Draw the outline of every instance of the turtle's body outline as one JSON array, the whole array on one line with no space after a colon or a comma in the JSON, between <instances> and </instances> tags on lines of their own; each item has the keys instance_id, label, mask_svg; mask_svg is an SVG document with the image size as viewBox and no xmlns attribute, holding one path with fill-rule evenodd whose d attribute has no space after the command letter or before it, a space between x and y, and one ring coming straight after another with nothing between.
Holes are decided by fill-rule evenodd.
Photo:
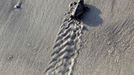
<instances>
[{"instance_id":1,"label":"turtle's body outline","mask_svg":"<svg viewBox=\"0 0 134 75\"><path fill-rule=\"evenodd\" d=\"M85 11L84 0L79 0L78 2L74 2L70 4L70 17L74 19L79 19L84 12Z\"/></svg>"},{"instance_id":2,"label":"turtle's body outline","mask_svg":"<svg viewBox=\"0 0 134 75\"><path fill-rule=\"evenodd\" d=\"M22 4L22 1L18 1L14 7L16 9L20 9Z\"/></svg>"}]
</instances>

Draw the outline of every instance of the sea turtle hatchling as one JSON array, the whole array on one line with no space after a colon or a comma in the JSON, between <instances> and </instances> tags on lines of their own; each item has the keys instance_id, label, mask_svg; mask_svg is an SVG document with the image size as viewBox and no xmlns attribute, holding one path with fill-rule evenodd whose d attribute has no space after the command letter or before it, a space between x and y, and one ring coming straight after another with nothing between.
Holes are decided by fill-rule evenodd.
<instances>
[{"instance_id":1,"label":"sea turtle hatchling","mask_svg":"<svg viewBox=\"0 0 134 75\"><path fill-rule=\"evenodd\" d=\"M74 2L69 5L70 11L69 10L70 17L75 19L79 19L84 12L85 11L84 0L79 0L78 2Z\"/></svg>"},{"instance_id":2,"label":"sea turtle hatchling","mask_svg":"<svg viewBox=\"0 0 134 75\"><path fill-rule=\"evenodd\" d=\"M16 9L20 9L22 4L22 1L18 1L14 7Z\"/></svg>"}]
</instances>

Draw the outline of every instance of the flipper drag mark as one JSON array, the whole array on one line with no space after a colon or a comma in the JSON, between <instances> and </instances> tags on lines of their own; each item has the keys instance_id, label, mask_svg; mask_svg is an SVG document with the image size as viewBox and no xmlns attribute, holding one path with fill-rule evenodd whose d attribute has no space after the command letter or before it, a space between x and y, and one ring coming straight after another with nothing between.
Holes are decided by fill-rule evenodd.
<instances>
[{"instance_id":1,"label":"flipper drag mark","mask_svg":"<svg viewBox=\"0 0 134 75\"><path fill-rule=\"evenodd\" d=\"M48 65L48 67L45 71L45 74L48 75L72 75L72 73L76 59L78 55L79 49L80 51L81 41L82 35L84 27L81 23L81 22L77 20L72 18L70 15L71 14L72 16L72 13L68 13L67 16L63 22L63 24L62 24L56 40L53 48L54 51L53 52L51 55L51 60ZM79 13L78 11L81 10L83 10L82 3L83 5L83 0L81 0L77 3L77 7L73 10L74 14L73 16L76 18L82 14L84 12ZM68 17L69 15L69 19Z\"/></svg>"},{"instance_id":2,"label":"flipper drag mark","mask_svg":"<svg viewBox=\"0 0 134 75\"><path fill-rule=\"evenodd\" d=\"M82 32L83 28L82 30L83 26L82 25L77 22L79 21L73 20L67 20L65 21L69 23L66 23L66 26L64 21L62 25L61 31L59 31L58 36L55 43L53 48L54 50L51 56L52 58L52 59L49 64L47 69L46 70L46 75L71 75L73 68L75 62L78 55L78 51L80 47L79 47L80 45ZM68 28L65 27L68 26Z\"/></svg>"}]
</instances>

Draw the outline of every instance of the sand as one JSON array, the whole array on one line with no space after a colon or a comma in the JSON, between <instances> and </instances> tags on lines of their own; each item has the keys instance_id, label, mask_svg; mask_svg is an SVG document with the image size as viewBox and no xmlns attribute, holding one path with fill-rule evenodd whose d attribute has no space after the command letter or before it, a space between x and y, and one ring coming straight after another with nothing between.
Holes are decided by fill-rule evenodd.
<instances>
[{"instance_id":1,"label":"sand","mask_svg":"<svg viewBox=\"0 0 134 75\"><path fill-rule=\"evenodd\" d=\"M134 42L133 38L134 32L134 9L133 0L85 0L85 3L90 7L90 11L87 11L83 16L80 23L75 20L70 20L64 21L65 13L69 11L68 5L72 2L76 0L0 0L0 75L72 75L130 75L134 75ZM18 8L15 6L17 5L21 6Z\"/></svg>"}]
</instances>

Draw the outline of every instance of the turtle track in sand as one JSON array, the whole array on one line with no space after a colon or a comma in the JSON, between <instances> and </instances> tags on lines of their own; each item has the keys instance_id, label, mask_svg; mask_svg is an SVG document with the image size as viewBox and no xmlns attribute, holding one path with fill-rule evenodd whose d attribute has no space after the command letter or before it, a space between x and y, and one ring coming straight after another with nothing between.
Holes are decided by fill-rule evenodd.
<instances>
[{"instance_id":1,"label":"turtle track in sand","mask_svg":"<svg viewBox=\"0 0 134 75\"><path fill-rule=\"evenodd\" d=\"M49 63L47 68L45 72L46 75L72 75L73 66L74 66L76 59L78 55L78 50L79 52L81 42L81 38L83 30L83 28L84 26L79 22L77 20L66 18L63 22L60 28L60 31L59 32L53 48L54 51L53 52L51 55L51 61Z\"/></svg>"}]
</instances>

